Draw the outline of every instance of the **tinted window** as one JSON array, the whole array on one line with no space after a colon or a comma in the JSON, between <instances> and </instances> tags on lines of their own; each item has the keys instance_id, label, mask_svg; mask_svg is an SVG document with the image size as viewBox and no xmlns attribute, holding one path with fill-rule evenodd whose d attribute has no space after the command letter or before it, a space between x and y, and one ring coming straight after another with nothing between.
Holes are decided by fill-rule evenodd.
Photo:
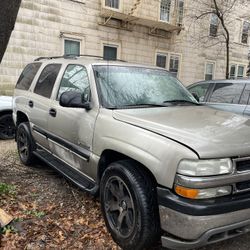
<instances>
[{"instance_id":1,"label":"tinted window","mask_svg":"<svg viewBox=\"0 0 250 250\"><path fill-rule=\"evenodd\" d=\"M21 74L16 85L16 87L17 89L28 90L30 86L31 85L33 80L41 65L41 63L34 63L27 65Z\"/></svg>"},{"instance_id":2,"label":"tinted window","mask_svg":"<svg viewBox=\"0 0 250 250\"><path fill-rule=\"evenodd\" d=\"M201 102L205 101L205 96L207 92L209 85L208 83L204 84L197 85L193 87L189 88L189 90L191 93L195 93L199 98L200 103Z\"/></svg>"},{"instance_id":3,"label":"tinted window","mask_svg":"<svg viewBox=\"0 0 250 250\"><path fill-rule=\"evenodd\" d=\"M250 91L250 84L246 84L246 86L240 100L240 104L244 104L242 105L247 104L249 103Z\"/></svg>"},{"instance_id":4,"label":"tinted window","mask_svg":"<svg viewBox=\"0 0 250 250\"><path fill-rule=\"evenodd\" d=\"M90 87L88 75L85 67L78 65L69 65L67 68L61 81L60 87L58 93L58 99L59 99L62 93L69 91L74 91L79 92L83 94L83 99L88 102L90 95Z\"/></svg>"},{"instance_id":5,"label":"tinted window","mask_svg":"<svg viewBox=\"0 0 250 250\"><path fill-rule=\"evenodd\" d=\"M57 76L60 70L61 66L60 64L49 64L51 65L47 65L43 70L39 78L35 88L34 91L34 93L38 94L45 97L50 98Z\"/></svg>"},{"instance_id":6,"label":"tinted window","mask_svg":"<svg viewBox=\"0 0 250 250\"><path fill-rule=\"evenodd\" d=\"M244 88L244 84L223 83L222 83L217 83L214 89L210 99L210 102L221 103L225 103L238 104L243 90Z\"/></svg>"}]
</instances>

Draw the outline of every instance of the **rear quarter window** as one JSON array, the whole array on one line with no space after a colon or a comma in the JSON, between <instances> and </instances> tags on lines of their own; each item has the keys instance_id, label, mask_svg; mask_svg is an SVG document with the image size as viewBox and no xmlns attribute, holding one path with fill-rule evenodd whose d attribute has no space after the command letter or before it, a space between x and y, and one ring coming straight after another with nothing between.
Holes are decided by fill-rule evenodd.
<instances>
[{"instance_id":1,"label":"rear quarter window","mask_svg":"<svg viewBox=\"0 0 250 250\"><path fill-rule=\"evenodd\" d=\"M32 83L35 76L40 68L42 64L43 63L31 63L33 64L28 64L24 69L19 78L16 85L16 89L27 90L29 89Z\"/></svg>"}]
</instances>

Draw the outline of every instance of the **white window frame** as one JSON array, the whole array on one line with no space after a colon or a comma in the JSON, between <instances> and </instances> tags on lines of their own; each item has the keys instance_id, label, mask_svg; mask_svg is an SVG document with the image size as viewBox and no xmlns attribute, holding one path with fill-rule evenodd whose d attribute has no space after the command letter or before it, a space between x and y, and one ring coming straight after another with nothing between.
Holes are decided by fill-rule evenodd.
<instances>
[{"instance_id":1,"label":"white window frame","mask_svg":"<svg viewBox=\"0 0 250 250\"><path fill-rule=\"evenodd\" d=\"M120 42L106 41L101 41L101 55L103 58L104 52L104 46L112 47L117 48L117 60L121 60L121 44Z\"/></svg>"},{"instance_id":2,"label":"white window frame","mask_svg":"<svg viewBox=\"0 0 250 250\"><path fill-rule=\"evenodd\" d=\"M64 38L63 41L63 54L65 54L65 41L68 41L79 42L80 47L79 48L80 54L83 54L81 53L82 49L81 46L82 48L81 40L69 38Z\"/></svg>"},{"instance_id":3,"label":"white window frame","mask_svg":"<svg viewBox=\"0 0 250 250\"><path fill-rule=\"evenodd\" d=\"M247 66L242 64L238 64L237 67L237 79L240 79L246 77L246 74ZM241 77L238 76L239 72L239 67L243 67L244 68L243 72L243 76Z\"/></svg>"},{"instance_id":4,"label":"white window frame","mask_svg":"<svg viewBox=\"0 0 250 250\"><path fill-rule=\"evenodd\" d=\"M177 6L178 4L177 9L177 24L179 25L183 25L183 21L185 13L185 0L178 0ZM183 3L182 18L180 23L180 1L184 2Z\"/></svg>"},{"instance_id":5,"label":"white window frame","mask_svg":"<svg viewBox=\"0 0 250 250\"><path fill-rule=\"evenodd\" d=\"M241 30L240 35L240 43L243 45L248 46L249 45L250 35L250 27L249 29L247 43L243 43L242 40L244 25L245 21L246 22L250 24L250 22L246 20L242 20Z\"/></svg>"},{"instance_id":6,"label":"white window frame","mask_svg":"<svg viewBox=\"0 0 250 250\"><path fill-rule=\"evenodd\" d=\"M162 20L161 17L161 6L162 0L159 0L159 8L158 21L167 23L171 23L172 16L175 3L174 0L170 0L171 4L170 3L169 16L169 20Z\"/></svg>"},{"instance_id":7,"label":"white window frame","mask_svg":"<svg viewBox=\"0 0 250 250\"><path fill-rule=\"evenodd\" d=\"M247 69L248 65L247 64L237 63L232 62L230 65L229 69L230 79L242 79L240 78L238 78L238 70L239 66L244 67L243 77L242 78L245 78L246 77ZM234 78L231 78L231 73L230 75L231 69L231 68L234 64L236 67L235 74Z\"/></svg>"},{"instance_id":8,"label":"white window frame","mask_svg":"<svg viewBox=\"0 0 250 250\"><path fill-rule=\"evenodd\" d=\"M182 66L181 68L182 64L182 54L173 52L160 50L156 50L154 60L154 65L158 64L157 63L157 55L162 55L167 56L166 64L166 68L164 68L170 72L169 70L170 64L170 60L171 56L178 56L179 58L179 65L177 77L179 78L181 74Z\"/></svg>"},{"instance_id":9,"label":"white window frame","mask_svg":"<svg viewBox=\"0 0 250 250\"><path fill-rule=\"evenodd\" d=\"M214 61L207 61L205 62L204 77L204 81L206 79L207 71L207 65L209 64L213 64L212 81L214 79L215 79L216 66L216 62Z\"/></svg>"},{"instance_id":10,"label":"white window frame","mask_svg":"<svg viewBox=\"0 0 250 250\"><path fill-rule=\"evenodd\" d=\"M85 37L80 34L79 35L77 34L71 34L71 32L61 31L59 37L62 38L62 53L64 56L65 48L65 40L80 42L80 54L85 54Z\"/></svg>"},{"instance_id":11,"label":"white window frame","mask_svg":"<svg viewBox=\"0 0 250 250\"><path fill-rule=\"evenodd\" d=\"M217 28L217 32L215 36L212 36L210 33L210 31L212 23L212 18L214 14L216 17L216 14L212 13L210 16L209 29L208 33L209 37L214 38L216 38L218 34L220 21L217 15L217 19L218 21Z\"/></svg>"},{"instance_id":12,"label":"white window frame","mask_svg":"<svg viewBox=\"0 0 250 250\"><path fill-rule=\"evenodd\" d=\"M102 0L102 7L106 9L114 10L120 12L122 12L123 8L123 0L118 0L119 2L119 8L115 8L107 6L106 5L106 0Z\"/></svg>"}]
</instances>

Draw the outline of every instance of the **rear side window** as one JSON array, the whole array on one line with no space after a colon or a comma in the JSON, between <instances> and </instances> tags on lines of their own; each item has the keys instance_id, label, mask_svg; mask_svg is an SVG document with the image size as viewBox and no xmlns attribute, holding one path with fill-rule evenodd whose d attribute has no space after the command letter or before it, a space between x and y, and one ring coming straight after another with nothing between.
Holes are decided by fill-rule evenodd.
<instances>
[{"instance_id":1,"label":"rear side window","mask_svg":"<svg viewBox=\"0 0 250 250\"><path fill-rule=\"evenodd\" d=\"M225 103L234 104L238 104L244 88L246 86L243 84L236 83L238 84L232 83L217 83L210 98L210 102L219 103Z\"/></svg>"},{"instance_id":2,"label":"rear side window","mask_svg":"<svg viewBox=\"0 0 250 250\"><path fill-rule=\"evenodd\" d=\"M27 90L28 90L31 85L34 78L42 64L40 63L31 63L33 64L28 64L24 69L19 78L16 85L16 89Z\"/></svg>"},{"instance_id":3,"label":"rear side window","mask_svg":"<svg viewBox=\"0 0 250 250\"><path fill-rule=\"evenodd\" d=\"M204 83L206 84L200 84L195 86L188 89L190 93L194 94L192 93L194 93L199 97L199 101L202 102L206 101L205 100L205 98L209 85L209 83Z\"/></svg>"},{"instance_id":4,"label":"rear side window","mask_svg":"<svg viewBox=\"0 0 250 250\"><path fill-rule=\"evenodd\" d=\"M55 82L61 67L61 64L49 64L51 65L47 65L43 70L37 82L36 86L34 90L34 93L38 94L47 98L50 98Z\"/></svg>"}]
</instances>

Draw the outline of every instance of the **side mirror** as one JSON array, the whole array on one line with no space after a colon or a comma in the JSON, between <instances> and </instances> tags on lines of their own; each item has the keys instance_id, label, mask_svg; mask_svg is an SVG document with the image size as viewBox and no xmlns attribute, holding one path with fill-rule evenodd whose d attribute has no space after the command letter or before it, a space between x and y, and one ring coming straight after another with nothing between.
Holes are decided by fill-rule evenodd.
<instances>
[{"instance_id":1,"label":"side mirror","mask_svg":"<svg viewBox=\"0 0 250 250\"><path fill-rule=\"evenodd\" d=\"M62 94L60 97L59 104L64 107L79 108L83 108L87 110L89 110L91 109L90 102L83 101L82 94L78 92L72 91L68 91L63 93Z\"/></svg>"},{"instance_id":2,"label":"side mirror","mask_svg":"<svg viewBox=\"0 0 250 250\"><path fill-rule=\"evenodd\" d=\"M198 95L196 93L192 93L192 94L197 101L199 102L200 101Z\"/></svg>"}]
</instances>

